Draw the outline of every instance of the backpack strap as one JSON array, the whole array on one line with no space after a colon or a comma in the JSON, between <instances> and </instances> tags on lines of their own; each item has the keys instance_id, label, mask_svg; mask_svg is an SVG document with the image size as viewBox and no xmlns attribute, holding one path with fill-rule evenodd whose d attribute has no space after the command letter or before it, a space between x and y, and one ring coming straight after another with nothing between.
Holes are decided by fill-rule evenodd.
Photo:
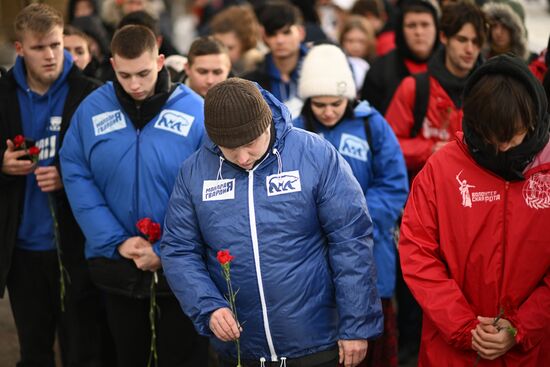
<instances>
[{"instance_id":1,"label":"backpack strap","mask_svg":"<svg viewBox=\"0 0 550 367\"><path fill-rule=\"evenodd\" d=\"M410 133L410 137L413 138L417 136L422 127L423 122L427 112L430 92L429 75L426 71L425 73L414 74L412 75L415 81L415 100L414 104L413 113L414 123Z\"/></svg>"},{"instance_id":2,"label":"backpack strap","mask_svg":"<svg viewBox=\"0 0 550 367\"><path fill-rule=\"evenodd\" d=\"M372 153L374 155L373 143L372 142L372 134L369 121L369 117L367 116L368 117L364 117L364 126L367 142Z\"/></svg>"}]
</instances>

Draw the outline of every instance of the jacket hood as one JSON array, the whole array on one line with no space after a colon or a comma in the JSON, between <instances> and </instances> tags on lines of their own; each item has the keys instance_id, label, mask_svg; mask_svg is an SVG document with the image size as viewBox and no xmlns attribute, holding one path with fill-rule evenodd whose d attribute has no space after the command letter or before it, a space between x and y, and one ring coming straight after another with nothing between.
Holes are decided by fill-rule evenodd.
<instances>
[{"instance_id":1,"label":"jacket hood","mask_svg":"<svg viewBox=\"0 0 550 367\"><path fill-rule=\"evenodd\" d=\"M402 57L418 62L426 62L439 45L439 10L434 3L429 0L407 0L400 3L400 10L396 18L395 37L396 50ZM403 28L404 15L411 11L407 9L413 6L425 8L432 16L434 20L436 28L436 36L432 51L427 59L421 59L416 56L408 46L405 39Z\"/></svg>"},{"instance_id":2,"label":"jacket hood","mask_svg":"<svg viewBox=\"0 0 550 367\"><path fill-rule=\"evenodd\" d=\"M487 2L482 8L483 12L486 14L488 22L492 24L496 22L500 23L510 31L511 41L510 49L508 51L527 61L529 54L526 27L521 17L508 2ZM495 55L497 51L493 49L491 34L489 31L488 40L486 47L486 51L490 56Z\"/></svg>"},{"instance_id":3,"label":"jacket hood","mask_svg":"<svg viewBox=\"0 0 550 367\"><path fill-rule=\"evenodd\" d=\"M267 103L271 110L273 118L273 122L276 134L273 147L279 151L282 151L284 147L284 138L290 130L292 126L292 120L291 115L287 107L269 92L261 87L256 83L264 99ZM219 148L205 133L205 145L207 149L218 155L222 154Z\"/></svg>"},{"instance_id":4,"label":"jacket hood","mask_svg":"<svg viewBox=\"0 0 550 367\"><path fill-rule=\"evenodd\" d=\"M63 86L71 69L73 64L73 60L71 55L68 51L64 50L64 54L63 65L62 70L60 75L48 89L44 96L50 95L55 93L59 89ZM15 80L18 86L26 92L29 88L26 77L26 67L24 62L24 58L18 56L15 63L14 68L14 74Z\"/></svg>"},{"instance_id":5,"label":"jacket hood","mask_svg":"<svg viewBox=\"0 0 550 367\"><path fill-rule=\"evenodd\" d=\"M368 101L360 101L357 105L354 110L355 117L360 118L368 117L369 116L373 114L376 110L370 105Z\"/></svg>"},{"instance_id":6,"label":"jacket hood","mask_svg":"<svg viewBox=\"0 0 550 367\"><path fill-rule=\"evenodd\" d=\"M464 96L468 95L472 88L483 76L491 74L504 74L520 81L526 88L534 103L536 112L536 122L534 131L528 133L521 144L503 153L495 155L491 148L484 143L482 138L474 133L465 122L469 116L464 116L462 126L466 143L470 152L478 164L491 170L500 176L508 180L518 180L523 179L523 171L536 155L545 147L549 140L550 117L547 109L548 103L545 92L541 84L531 72L523 60L512 55L507 54L493 57L476 70L469 78L464 89Z\"/></svg>"}]
</instances>

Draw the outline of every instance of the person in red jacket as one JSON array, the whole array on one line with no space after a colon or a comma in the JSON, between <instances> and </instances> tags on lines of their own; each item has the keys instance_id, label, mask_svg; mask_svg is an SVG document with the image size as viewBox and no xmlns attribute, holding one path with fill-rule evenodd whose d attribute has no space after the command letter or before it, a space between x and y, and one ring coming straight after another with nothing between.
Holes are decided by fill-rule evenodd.
<instances>
[{"instance_id":1,"label":"person in red jacket","mask_svg":"<svg viewBox=\"0 0 550 367\"><path fill-rule=\"evenodd\" d=\"M440 23L440 40L444 47L440 48L428 63L429 87L419 89L421 76L409 76L402 81L391 102L385 116L399 139L410 175L410 180L422 168L429 156L446 144L452 137L455 131L459 130L462 116L462 92L467 78L479 63L480 50L486 37L486 26L485 17L481 10L473 3L463 1L449 4L444 7ZM420 126L415 126L415 100L422 97L417 95L428 93L423 96L426 101L424 117L418 121Z\"/></svg>"},{"instance_id":2,"label":"person in red jacket","mask_svg":"<svg viewBox=\"0 0 550 367\"><path fill-rule=\"evenodd\" d=\"M521 59L510 55L502 55L489 60L470 77L465 88L463 131L456 134L456 138L431 157L415 179L404 214L399 245L402 270L407 283L424 312L419 366L549 366L550 326L550 248L546 229L550 222L550 152L549 133L550 119L547 109L547 101L542 87Z\"/></svg>"}]
</instances>

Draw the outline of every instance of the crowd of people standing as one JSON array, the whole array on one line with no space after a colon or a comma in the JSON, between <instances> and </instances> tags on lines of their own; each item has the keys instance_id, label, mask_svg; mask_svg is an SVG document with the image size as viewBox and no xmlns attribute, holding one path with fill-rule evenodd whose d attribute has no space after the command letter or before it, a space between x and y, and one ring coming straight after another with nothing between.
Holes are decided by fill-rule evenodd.
<instances>
[{"instance_id":1,"label":"crowd of people standing","mask_svg":"<svg viewBox=\"0 0 550 367\"><path fill-rule=\"evenodd\" d=\"M172 16L176 4L157 0L70 0L66 17L49 5L33 4L23 8L14 21L16 60L11 70L0 72L0 296L7 289L20 343L20 366L54 366L54 341L58 338L63 366L187 366L392 367L418 360L419 366L542 366L550 363L545 351L550 345L550 245L543 231L550 222L550 147L549 138L550 52L528 48L524 8L514 0L482 1L383 0L331 1L188 1L184 7L193 27Z\"/></svg>"}]
</instances>

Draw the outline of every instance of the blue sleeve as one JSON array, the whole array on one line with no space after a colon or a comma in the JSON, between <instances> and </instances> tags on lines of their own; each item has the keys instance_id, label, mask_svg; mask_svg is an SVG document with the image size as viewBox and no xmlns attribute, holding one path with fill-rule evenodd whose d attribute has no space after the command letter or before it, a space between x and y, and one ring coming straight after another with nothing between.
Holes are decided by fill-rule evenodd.
<instances>
[{"instance_id":1,"label":"blue sleeve","mask_svg":"<svg viewBox=\"0 0 550 367\"><path fill-rule=\"evenodd\" d=\"M376 114L370 121L373 138L372 157L373 161L372 165L373 177L368 187L366 196L367 204L378 231L387 232L391 232L394 227L407 199L409 188L407 172L402 152L396 137L389 125L380 114Z\"/></svg>"},{"instance_id":2,"label":"blue sleeve","mask_svg":"<svg viewBox=\"0 0 550 367\"><path fill-rule=\"evenodd\" d=\"M181 168L168 205L164 228L164 233L161 243L161 259L165 275L184 312L193 322L197 331L202 335L213 336L209 326L210 314L216 310L229 305L210 277L205 262L205 246L199 228L196 213L184 179L184 173L189 171Z\"/></svg>"},{"instance_id":3,"label":"blue sleeve","mask_svg":"<svg viewBox=\"0 0 550 367\"><path fill-rule=\"evenodd\" d=\"M65 136L63 145L60 151L60 161L63 174L63 182L74 215L86 238L88 248L86 253L92 253L96 256L102 256L108 258L119 258L117 247L130 236L110 210L102 194L95 183L84 150L84 138L80 128L80 116L83 112L79 109L72 118L70 126Z\"/></svg>"},{"instance_id":4,"label":"blue sleeve","mask_svg":"<svg viewBox=\"0 0 550 367\"><path fill-rule=\"evenodd\" d=\"M332 269L336 300L340 323L338 332L339 338L344 340L373 338L382 334L383 328L383 317L380 300L376 285L376 270L373 255L372 224L363 193L348 164L329 143L326 143L325 164L320 169L320 184L317 196L318 213L321 224L328 240L329 261Z\"/></svg>"}]
</instances>

